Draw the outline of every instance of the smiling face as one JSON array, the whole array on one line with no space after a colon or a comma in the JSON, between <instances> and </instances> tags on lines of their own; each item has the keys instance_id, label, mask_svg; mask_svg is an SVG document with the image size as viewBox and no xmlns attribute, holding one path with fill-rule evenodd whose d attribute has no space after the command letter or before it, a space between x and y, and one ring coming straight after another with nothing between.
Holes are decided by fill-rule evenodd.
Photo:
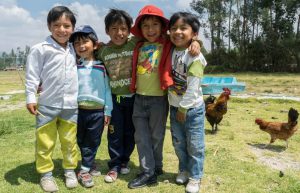
<instances>
[{"instance_id":1,"label":"smiling face","mask_svg":"<svg viewBox=\"0 0 300 193\"><path fill-rule=\"evenodd\" d=\"M67 43L73 31L74 27L72 24L70 19L65 16L65 14L63 14L60 18L55 21L50 23L48 26L48 28L52 35L52 38L60 45L65 48L66 48Z\"/></svg>"},{"instance_id":2,"label":"smiling face","mask_svg":"<svg viewBox=\"0 0 300 193\"><path fill-rule=\"evenodd\" d=\"M176 47L183 48L187 48L190 44L192 39L196 36L197 36L197 33L193 32L192 27L188 24L183 21L184 20L180 18L175 22L173 26L170 27L170 38L172 42Z\"/></svg>"},{"instance_id":3,"label":"smiling face","mask_svg":"<svg viewBox=\"0 0 300 193\"><path fill-rule=\"evenodd\" d=\"M117 22L109 26L108 30L106 32L109 36L113 44L121 46L119 45L121 45L125 44L130 33L129 29L126 23L124 22Z\"/></svg>"},{"instance_id":4,"label":"smiling face","mask_svg":"<svg viewBox=\"0 0 300 193\"><path fill-rule=\"evenodd\" d=\"M97 48L97 44L96 46L90 38L81 36L75 39L73 44L77 55L81 58L85 60L90 61L95 60L94 54L94 50L98 49Z\"/></svg>"},{"instance_id":5,"label":"smiling face","mask_svg":"<svg viewBox=\"0 0 300 193\"><path fill-rule=\"evenodd\" d=\"M146 40L150 42L154 42L161 36L162 30L162 24L161 20L158 17L154 16L150 16L152 17L148 17L142 20L140 26L143 36Z\"/></svg>"}]
</instances>

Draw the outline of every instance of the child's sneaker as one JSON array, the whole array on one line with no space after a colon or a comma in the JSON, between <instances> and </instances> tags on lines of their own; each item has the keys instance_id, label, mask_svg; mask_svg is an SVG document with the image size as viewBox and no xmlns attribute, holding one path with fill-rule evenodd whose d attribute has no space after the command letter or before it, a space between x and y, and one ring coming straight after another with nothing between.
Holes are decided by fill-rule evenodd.
<instances>
[{"instance_id":1,"label":"child's sneaker","mask_svg":"<svg viewBox=\"0 0 300 193\"><path fill-rule=\"evenodd\" d=\"M196 179L189 178L189 181L186 187L186 192L191 193L198 193L200 189L200 180L196 180Z\"/></svg>"},{"instance_id":2,"label":"child's sneaker","mask_svg":"<svg viewBox=\"0 0 300 193\"><path fill-rule=\"evenodd\" d=\"M110 170L104 178L105 182L110 183L115 182L117 178L118 174L117 171L111 170L111 172Z\"/></svg>"},{"instance_id":3,"label":"child's sneaker","mask_svg":"<svg viewBox=\"0 0 300 193\"><path fill-rule=\"evenodd\" d=\"M189 177L188 179L188 173L185 171L181 172L180 171L176 178L176 183L180 184L184 184L188 181Z\"/></svg>"},{"instance_id":4,"label":"child's sneaker","mask_svg":"<svg viewBox=\"0 0 300 193\"><path fill-rule=\"evenodd\" d=\"M94 163L92 166L92 167L89 172L91 174L89 175L96 176L101 176L101 173L96 164Z\"/></svg>"},{"instance_id":5,"label":"child's sneaker","mask_svg":"<svg viewBox=\"0 0 300 193\"><path fill-rule=\"evenodd\" d=\"M78 175L78 179L79 181L84 187L89 188L94 186L94 184L91 174L88 172L79 172Z\"/></svg>"},{"instance_id":6,"label":"child's sneaker","mask_svg":"<svg viewBox=\"0 0 300 193\"><path fill-rule=\"evenodd\" d=\"M155 168L155 175L158 176L162 175L164 172L162 168Z\"/></svg>"},{"instance_id":7,"label":"child's sneaker","mask_svg":"<svg viewBox=\"0 0 300 193\"><path fill-rule=\"evenodd\" d=\"M130 169L127 165L123 164L121 166L120 173L124 175L125 175L129 173L130 173Z\"/></svg>"},{"instance_id":8,"label":"child's sneaker","mask_svg":"<svg viewBox=\"0 0 300 193\"><path fill-rule=\"evenodd\" d=\"M67 171L69 172L65 172L65 183L67 188L71 189L77 187L78 183L78 181L76 175L74 171Z\"/></svg>"},{"instance_id":9,"label":"child's sneaker","mask_svg":"<svg viewBox=\"0 0 300 193\"><path fill-rule=\"evenodd\" d=\"M40 185L43 190L43 191L48 192L54 192L58 191L58 188L54 178L51 176L45 176L41 177L40 181Z\"/></svg>"}]
</instances>

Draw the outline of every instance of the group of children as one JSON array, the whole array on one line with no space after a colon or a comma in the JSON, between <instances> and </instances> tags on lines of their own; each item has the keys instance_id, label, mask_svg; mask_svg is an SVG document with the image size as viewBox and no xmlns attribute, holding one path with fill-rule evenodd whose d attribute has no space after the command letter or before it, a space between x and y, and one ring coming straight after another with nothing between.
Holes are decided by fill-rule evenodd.
<instances>
[{"instance_id":1,"label":"group of children","mask_svg":"<svg viewBox=\"0 0 300 193\"><path fill-rule=\"evenodd\" d=\"M110 42L99 47L99 40L93 28L87 25L81 26L75 29L76 20L73 13L66 6L59 6L52 8L48 14L47 20L48 28L51 34L45 41L32 47L27 60L26 69L26 82L27 110L36 116L36 169L41 175L40 185L44 191L49 192L59 191L56 182L52 176L53 166L52 156L58 133L62 152L66 187L71 188L78 186L78 181L85 187L92 187L94 184L92 176L102 175L96 166L95 161L96 154L101 141L104 126L108 126L107 136L110 159L108 163L109 171L103 179L109 183L114 182L117 178L119 173L127 175L130 171L128 164L136 143L138 153L141 173L134 179L128 183L128 188L138 188L158 182L157 176L163 174L163 145L169 109L173 147L179 160L178 174L175 181L179 184L186 184L186 192L199 192L199 186L203 173L204 151L204 115L205 111L201 87L201 79L206 62L200 51L199 41L195 41L198 35L200 24L196 16L186 12L177 12L168 20L160 9L152 5L146 5L139 13L134 24L129 14L122 10L111 9L105 18L105 31L110 38ZM81 164L79 172L75 175L78 160L77 143L81 154ZM37 102L36 96L37 90L41 90ZM135 36L129 38L130 32Z\"/></svg>"}]
</instances>

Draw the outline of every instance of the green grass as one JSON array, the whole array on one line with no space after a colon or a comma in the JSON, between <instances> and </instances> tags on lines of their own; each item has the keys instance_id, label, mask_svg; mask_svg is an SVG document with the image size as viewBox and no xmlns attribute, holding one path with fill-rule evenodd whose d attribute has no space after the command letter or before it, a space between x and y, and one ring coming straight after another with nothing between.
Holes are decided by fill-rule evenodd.
<instances>
[{"instance_id":1,"label":"green grass","mask_svg":"<svg viewBox=\"0 0 300 193\"><path fill-rule=\"evenodd\" d=\"M201 192L210 193L293 193L300 192L300 171L296 169L285 169L283 178L279 176L279 171L260 163L258 158L253 152L253 148L269 142L269 135L259 130L253 119L258 117L275 121L287 121L287 110L291 107L300 110L300 103L295 101L275 100L264 100L231 98L228 105L229 109L219 127L220 131L215 135L210 135L211 127L206 123L206 144L204 172L201 188ZM28 114L25 107L11 110L0 110L0 150L1 154L0 177L0 192L17 193L22 192L42 192L38 184L39 177L35 170L34 161L34 148L35 140L34 117ZM134 152L130 163L131 171L130 175L122 176L113 184L105 184L103 176L95 178L95 187L87 189L80 186L73 190L67 190L64 185L61 165L62 157L58 142L53 157L55 165L54 175L59 186L60 192L77 192L132 193L147 193L184 192L184 186L175 185L178 161L173 149L169 130L167 130L164 147L164 168L165 174L158 178L158 185L135 190L127 189L127 183L134 178L139 171L139 164L136 149ZM285 143L277 140L270 149L262 150L264 157L279 157L293 160L296 163L300 163L300 136L299 131L290 139L289 148L283 153L277 152L284 149ZM287 84L291 84L298 81L296 75L289 74L280 76L276 75L270 76L258 74L237 74L238 81L255 81L257 86L261 85L264 79L272 79L280 85L276 90L284 90ZM102 142L98 152L96 160L104 174L108 171L107 162L109 158L107 149L106 130L102 137ZM18 105L25 100L24 94L17 94L7 101L0 101L0 106L9 105ZM278 77L287 82L283 85L275 81ZM12 88L17 91L20 88Z\"/></svg>"},{"instance_id":2,"label":"green grass","mask_svg":"<svg viewBox=\"0 0 300 193\"><path fill-rule=\"evenodd\" d=\"M24 90L24 71L0 71L0 95L1 95L14 90Z\"/></svg>"}]
</instances>

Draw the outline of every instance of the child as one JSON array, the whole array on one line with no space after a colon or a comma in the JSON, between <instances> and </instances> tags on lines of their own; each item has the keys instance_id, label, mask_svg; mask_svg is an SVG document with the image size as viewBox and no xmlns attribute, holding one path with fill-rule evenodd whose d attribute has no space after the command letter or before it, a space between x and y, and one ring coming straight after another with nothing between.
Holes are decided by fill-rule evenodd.
<instances>
[{"instance_id":1,"label":"child","mask_svg":"<svg viewBox=\"0 0 300 193\"><path fill-rule=\"evenodd\" d=\"M109 44L100 48L97 55L104 63L107 69L110 79L110 84L112 91L113 107L111 123L108 128L107 134L109 155L111 159L108 163L109 171L105 177L104 180L109 183L114 182L117 178L119 173L124 174L128 174L130 171L128 164L135 145L134 138L134 127L132 121L134 94L130 93L129 86L131 82L132 64L132 54L137 41L135 38L128 39L132 23L132 19L129 14L122 10L115 9L111 9L105 18L105 24L106 32L110 37L111 40Z\"/></svg>"},{"instance_id":2,"label":"child","mask_svg":"<svg viewBox=\"0 0 300 193\"><path fill-rule=\"evenodd\" d=\"M177 12L170 19L169 27L170 33L170 38L175 47L172 53L172 73L174 84L170 87L168 93L170 108L170 118L172 138L173 145L177 156L179 160L179 173L175 181L180 184L188 183L185 191L193 193L199 192L199 186L203 173L204 151L204 118L205 110L201 86L201 80L206 62L202 54L195 57L190 56L187 49L193 39L198 36L200 24L196 16L190 13L184 12Z\"/></svg>"},{"instance_id":3,"label":"child","mask_svg":"<svg viewBox=\"0 0 300 193\"><path fill-rule=\"evenodd\" d=\"M133 62L131 90L136 92L135 100L134 104L133 121L135 128L135 139L139 156L140 166L142 173L138 175L135 179L128 184L128 188L138 188L158 182L157 181L157 176L163 173L162 153L168 112L168 102L166 89L173 84L171 73L171 63L167 64L166 61L169 55L171 47L171 42L167 39L166 34L169 20L165 18L163 12L158 8L152 5L146 5L139 13L134 25L131 30L132 34L138 37L145 39L145 42L138 43L134 51L133 58Z\"/></svg>"},{"instance_id":4,"label":"child","mask_svg":"<svg viewBox=\"0 0 300 193\"><path fill-rule=\"evenodd\" d=\"M93 167L97 151L100 144L104 126L109 124L111 115L112 107L111 91L108 82L109 82L104 65L101 61L95 59L94 52L98 46L98 39L94 30L89 25L85 25L77 28L70 38L70 42L73 43L76 53L80 58L79 62L77 66L79 86L78 97L79 112L78 113L78 121L77 140L81 153L82 161L80 170L78 174L78 179L84 187L88 188L94 186L94 183L91 174L93 174Z\"/></svg>"},{"instance_id":5,"label":"child","mask_svg":"<svg viewBox=\"0 0 300 193\"><path fill-rule=\"evenodd\" d=\"M62 165L64 169L66 187L71 188L77 187L78 182L74 170L77 166L77 155L76 140L77 104L78 82L75 55L72 45L67 42L73 31L76 21L74 14L66 6L56 6L49 11L47 19L48 28L51 34L45 41L36 45L31 48L27 59L26 70L26 88L27 108L30 113L36 116L36 166L37 172L41 174L40 184L43 190L47 192L54 192L59 190L52 175L54 167L52 157L58 133L61 144L61 148L63 156L63 160ZM35 95L40 82L42 85L42 90L37 102Z\"/></svg>"}]
</instances>

